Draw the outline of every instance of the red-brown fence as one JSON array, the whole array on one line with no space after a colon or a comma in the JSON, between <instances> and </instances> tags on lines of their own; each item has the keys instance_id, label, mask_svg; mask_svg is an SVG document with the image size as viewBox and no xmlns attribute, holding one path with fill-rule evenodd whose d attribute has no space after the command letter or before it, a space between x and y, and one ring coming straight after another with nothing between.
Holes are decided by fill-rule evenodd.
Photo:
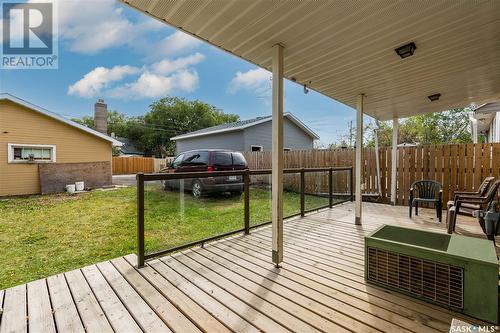
<instances>
[{"instance_id":1,"label":"red-brown fence","mask_svg":"<svg viewBox=\"0 0 500 333\"><path fill-rule=\"evenodd\" d=\"M472 191L477 189L484 178L491 175L498 178L500 171L500 143L493 144L469 144L429 145L413 147L399 147L397 154L397 205L405 205L408 198L408 189L413 181L423 179L431 179L440 182L443 186L443 195L444 201L451 200L455 191L460 190ZM363 181L365 185L364 193L373 194L380 194L381 202L389 202L390 198L391 178L391 147L383 147L379 149L380 164L381 190L378 189L375 150L371 148L364 148L363 163ZM285 152L285 168L300 168L340 166L355 166L354 149L340 149L338 150L317 150ZM245 156L251 169L264 169L271 168L271 152L246 152ZM334 183L334 188L345 189L345 180L340 176ZM317 179L323 183L324 179Z\"/></svg>"},{"instance_id":2,"label":"red-brown fence","mask_svg":"<svg viewBox=\"0 0 500 333\"><path fill-rule=\"evenodd\" d=\"M145 173L149 173L154 172L155 168L155 159L151 157L113 157L112 165L112 169L113 175L128 174L135 174L141 172Z\"/></svg>"}]
</instances>

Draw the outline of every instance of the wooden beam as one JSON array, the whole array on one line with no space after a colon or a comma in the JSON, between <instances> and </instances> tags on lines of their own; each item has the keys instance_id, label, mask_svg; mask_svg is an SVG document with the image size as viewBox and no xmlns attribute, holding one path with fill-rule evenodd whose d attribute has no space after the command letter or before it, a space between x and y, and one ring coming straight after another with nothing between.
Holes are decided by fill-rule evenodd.
<instances>
[{"instance_id":1,"label":"wooden beam","mask_svg":"<svg viewBox=\"0 0 500 333\"><path fill-rule=\"evenodd\" d=\"M398 118L394 117L392 122L393 124L392 142L391 173L391 198L390 200L392 205L396 205L397 185L397 152L398 138L399 122Z\"/></svg>"},{"instance_id":2,"label":"wooden beam","mask_svg":"<svg viewBox=\"0 0 500 333\"><path fill-rule=\"evenodd\" d=\"M363 135L363 117L364 97L363 93L357 96L356 129L356 158L355 167L356 165L355 174L356 183L355 186L355 225L361 225L362 209L362 175L363 167L362 163Z\"/></svg>"},{"instance_id":3,"label":"wooden beam","mask_svg":"<svg viewBox=\"0 0 500 333\"><path fill-rule=\"evenodd\" d=\"M284 164L283 157L283 105L284 101L283 90L283 46L279 44L273 45L272 70L272 157L272 260L277 267L283 260L283 168Z\"/></svg>"}]
</instances>

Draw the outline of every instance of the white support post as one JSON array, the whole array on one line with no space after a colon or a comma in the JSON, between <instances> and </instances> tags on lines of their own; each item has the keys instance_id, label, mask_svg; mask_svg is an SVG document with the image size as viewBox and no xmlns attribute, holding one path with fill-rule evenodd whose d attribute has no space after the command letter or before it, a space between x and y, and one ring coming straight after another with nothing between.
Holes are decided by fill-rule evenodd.
<instances>
[{"instance_id":1,"label":"white support post","mask_svg":"<svg viewBox=\"0 0 500 333\"><path fill-rule=\"evenodd\" d=\"M279 44L273 45L272 70L272 261L278 268L283 259L283 169L284 163L283 154L283 106L284 102L283 83L283 46Z\"/></svg>"},{"instance_id":2,"label":"white support post","mask_svg":"<svg viewBox=\"0 0 500 333\"><path fill-rule=\"evenodd\" d=\"M357 96L356 124L356 150L355 155L356 159L355 170L355 177L356 181L355 188L355 225L361 225L362 211L362 179L363 161L362 157L363 141L363 117L364 97L363 93Z\"/></svg>"},{"instance_id":3,"label":"white support post","mask_svg":"<svg viewBox=\"0 0 500 333\"><path fill-rule=\"evenodd\" d=\"M392 205L396 205L397 183L397 154L398 136L399 122L398 118L394 117L392 122L393 126L392 140L392 144L391 173L391 196L390 200Z\"/></svg>"}]
</instances>

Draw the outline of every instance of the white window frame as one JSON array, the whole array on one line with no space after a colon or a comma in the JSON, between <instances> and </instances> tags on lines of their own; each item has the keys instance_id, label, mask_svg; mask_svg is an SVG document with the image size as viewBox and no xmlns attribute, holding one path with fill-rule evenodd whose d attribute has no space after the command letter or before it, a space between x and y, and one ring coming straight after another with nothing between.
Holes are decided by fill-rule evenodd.
<instances>
[{"instance_id":1,"label":"white window frame","mask_svg":"<svg viewBox=\"0 0 500 333\"><path fill-rule=\"evenodd\" d=\"M26 163L30 164L43 163L55 163L56 161L56 145L51 145L29 144L22 144L8 143L8 163ZM52 150L51 156L51 160L37 160L33 161L23 160L15 160L14 157L14 148L47 148Z\"/></svg>"},{"instance_id":2,"label":"white window frame","mask_svg":"<svg viewBox=\"0 0 500 333\"><path fill-rule=\"evenodd\" d=\"M251 152L260 152L264 151L263 148L263 146L257 145L251 145L250 148L251 148ZM260 149L258 151L254 151L253 148L255 147Z\"/></svg>"}]
</instances>

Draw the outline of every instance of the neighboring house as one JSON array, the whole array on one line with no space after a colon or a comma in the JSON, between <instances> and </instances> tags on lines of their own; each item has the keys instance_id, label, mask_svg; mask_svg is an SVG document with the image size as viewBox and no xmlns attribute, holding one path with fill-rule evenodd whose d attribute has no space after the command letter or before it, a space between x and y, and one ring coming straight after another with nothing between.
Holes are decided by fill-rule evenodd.
<instances>
[{"instance_id":1,"label":"neighboring house","mask_svg":"<svg viewBox=\"0 0 500 333\"><path fill-rule=\"evenodd\" d=\"M479 135L483 135L487 142L500 142L500 101L495 101L497 102L488 103L480 106L475 109L472 114L471 119L471 125L473 142L477 144Z\"/></svg>"},{"instance_id":2,"label":"neighboring house","mask_svg":"<svg viewBox=\"0 0 500 333\"><path fill-rule=\"evenodd\" d=\"M112 149L113 145L120 146L120 142L102 133L84 126L9 94L0 94L0 196L58 192L64 190L66 184L70 184L76 181L84 181L87 187L97 187L111 184L111 171Z\"/></svg>"},{"instance_id":3,"label":"neighboring house","mask_svg":"<svg viewBox=\"0 0 500 333\"><path fill-rule=\"evenodd\" d=\"M120 155L122 157L131 157L138 156L136 157L145 156L145 152L136 147L129 139L122 137L116 137L114 138L122 143L122 145L119 149Z\"/></svg>"},{"instance_id":4,"label":"neighboring house","mask_svg":"<svg viewBox=\"0 0 500 333\"><path fill-rule=\"evenodd\" d=\"M170 139L176 141L176 149L177 153L195 149L204 149L217 148L234 150L239 151L271 151L272 143L272 116L265 116L211 127L188 133L176 136ZM318 140L319 136L315 133L296 117L290 113L285 113L284 126L284 150L306 150L313 149L314 140Z\"/></svg>"}]
</instances>

